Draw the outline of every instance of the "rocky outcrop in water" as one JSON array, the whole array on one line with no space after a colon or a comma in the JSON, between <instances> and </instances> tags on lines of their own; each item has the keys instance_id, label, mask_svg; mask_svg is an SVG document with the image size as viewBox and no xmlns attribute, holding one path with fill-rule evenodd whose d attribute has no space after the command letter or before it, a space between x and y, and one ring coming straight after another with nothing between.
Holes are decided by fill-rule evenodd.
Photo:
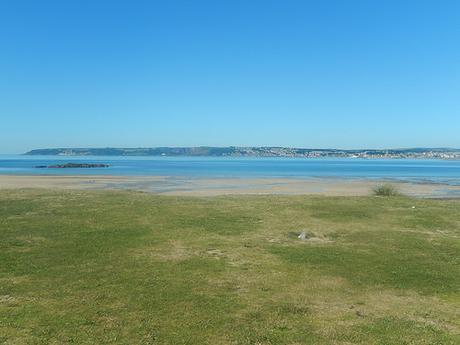
<instances>
[{"instance_id":1,"label":"rocky outcrop in water","mask_svg":"<svg viewBox=\"0 0 460 345\"><path fill-rule=\"evenodd\" d=\"M65 163L67 164L63 164L44 166L35 166L35 168L84 168L105 168L110 166L108 164L96 163Z\"/></svg>"}]
</instances>

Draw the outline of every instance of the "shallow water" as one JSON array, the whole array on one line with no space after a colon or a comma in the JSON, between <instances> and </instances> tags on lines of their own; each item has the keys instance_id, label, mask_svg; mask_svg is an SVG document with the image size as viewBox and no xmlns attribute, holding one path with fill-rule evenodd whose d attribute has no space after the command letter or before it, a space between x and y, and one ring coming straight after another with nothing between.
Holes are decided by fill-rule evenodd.
<instances>
[{"instance_id":1,"label":"shallow water","mask_svg":"<svg viewBox=\"0 0 460 345\"><path fill-rule=\"evenodd\" d=\"M72 156L42 156L0 155L0 174L35 175L105 175L128 176L171 176L193 178L262 178L266 177L303 178L323 177L334 178L396 179L404 181L438 183L460 185L460 161L429 160L387 159L374 159L370 160L362 159L340 158L317 159L293 158L202 157L120 157L86 156L82 157ZM111 166L107 168L82 168L62 169L34 168L39 165L65 164L69 162L106 163Z\"/></svg>"}]
</instances>

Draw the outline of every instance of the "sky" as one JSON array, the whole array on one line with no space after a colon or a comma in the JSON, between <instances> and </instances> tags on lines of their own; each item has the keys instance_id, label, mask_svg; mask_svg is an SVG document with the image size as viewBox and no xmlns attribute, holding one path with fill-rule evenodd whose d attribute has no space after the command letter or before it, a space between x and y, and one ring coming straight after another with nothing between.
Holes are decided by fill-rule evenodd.
<instances>
[{"instance_id":1,"label":"sky","mask_svg":"<svg viewBox=\"0 0 460 345\"><path fill-rule=\"evenodd\" d=\"M88 0L0 0L0 153L19 153L36 148L71 147L238 146L287 146L313 148L355 148L460 147L460 1L437 0L357 1L232 0L192 1Z\"/></svg>"}]
</instances>

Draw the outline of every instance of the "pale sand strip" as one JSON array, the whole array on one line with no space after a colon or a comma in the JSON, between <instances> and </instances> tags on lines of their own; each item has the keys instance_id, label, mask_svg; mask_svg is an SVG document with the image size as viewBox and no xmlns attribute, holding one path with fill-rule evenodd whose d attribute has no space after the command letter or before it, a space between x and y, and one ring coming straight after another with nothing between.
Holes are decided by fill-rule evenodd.
<instances>
[{"instance_id":1,"label":"pale sand strip","mask_svg":"<svg viewBox=\"0 0 460 345\"><path fill-rule=\"evenodd\" d=\"M370 194L373 187L385 181L364 180L334 179L317 178L311 179L265 178L228 179L212 178L201 179L168 177L164 176L112 176L40 176L0 175L0 189L38 188L59 189L88 189L92 190L107 189L126 189L168 195L210 196L233 194L275 194L298 195L357 196ZM435 184L426 184L392 181L403 194L421 197L460 197L460 186L454 186Z\"/></svg>"}]
</instances>

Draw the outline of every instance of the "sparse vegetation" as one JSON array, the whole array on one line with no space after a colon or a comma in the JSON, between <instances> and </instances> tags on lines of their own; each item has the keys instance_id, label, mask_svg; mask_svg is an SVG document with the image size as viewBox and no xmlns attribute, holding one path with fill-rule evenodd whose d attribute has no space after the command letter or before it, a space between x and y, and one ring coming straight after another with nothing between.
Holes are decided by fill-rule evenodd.
<instances>
[{"instance_id":1,"label":"sparse vegetation","mask_svg":"<svg viewBox=\"0 0 460 345\"><path fill-rule=\"evenodd\" d=\"M374 188L373 190L373 194L376 196L382 196L389 197L401 195L400 194L399 190L393 185L391 184L382 184L384 185L379 185Z\"/></svg>"},{"instance_id":2,"label":"sparse vegetation","mask_svg":"<svg viewBox=\"0 0 460 345\"><path fill-rule=\"evenodd\" d=\"M460 324L458 314L460 299L460 200L426 200L405 198L274 196L242 196L203 198L167 197L131 192L52 191L39 190L2 190L0 194L0 344L214 344L320 344L460 344ZM298 231L307 231L322 240L299 240Z\"/></svg>"}]
</instances>

